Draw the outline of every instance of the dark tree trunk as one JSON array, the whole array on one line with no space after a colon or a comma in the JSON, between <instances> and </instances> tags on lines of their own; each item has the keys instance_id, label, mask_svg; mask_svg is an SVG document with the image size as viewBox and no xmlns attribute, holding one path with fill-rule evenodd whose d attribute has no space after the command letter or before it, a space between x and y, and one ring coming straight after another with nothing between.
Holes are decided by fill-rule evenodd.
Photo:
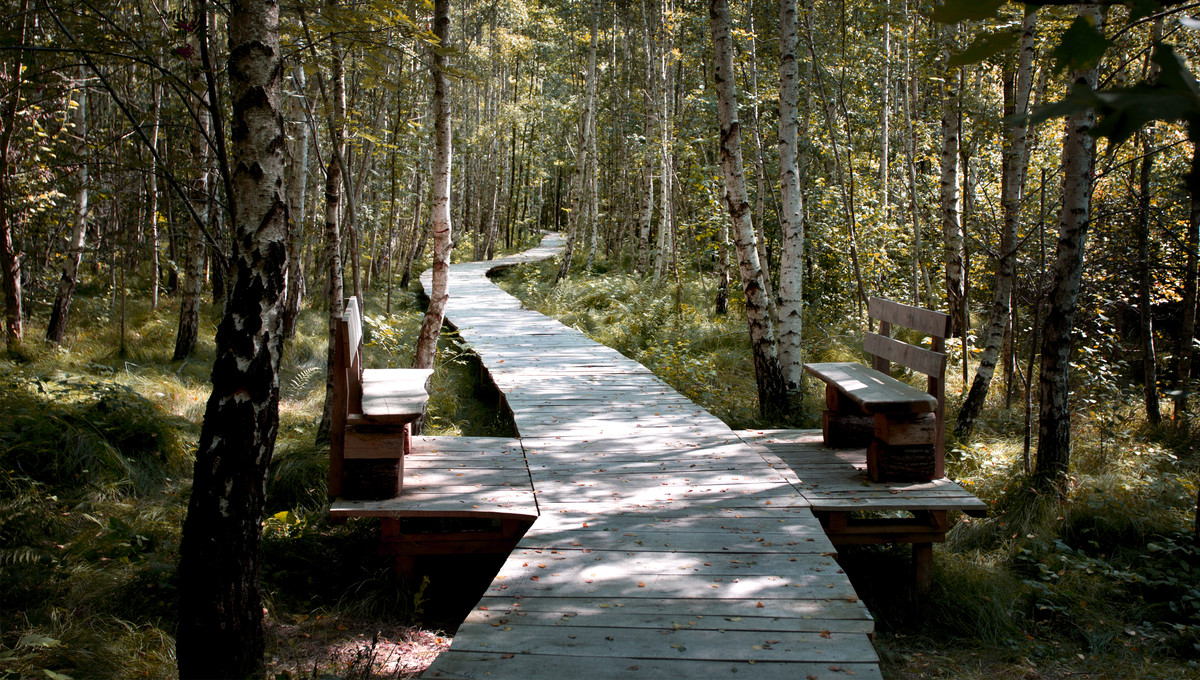
<instances>
[{"instance_id":1,"label":"dark tree trunk","mask_svg":"<svg viewBox=\"0 0 1200 680\"><path fill-rule=\"evenodd\" d=\"M1081 280L1087 233L1090 225L1090 205L1095 157L1095 138L1090 134L1095 122L1095 110L1088 108L1067 116L1062 155L1063 187L1057 249L1041 351L1039 440L1033 482L1039 488L1065 491L1063 484L1069 469L1071 438L1069 392L1069 369L1072 344L1071 338ZM1092 18L1097 26L1102 26L1102 16L1097 4L1080 4L1080 15ZM1096 87L1097 68L1073 73L1073 81Z\"/></svg>"},{"instance_id":2,"label":"dark tree trunk","mask_svg":"<svg viewBox=\"0 0 1200 680\"><path fill-rule=\"evenodd\" d=\"M2 117L0 131L0 271L2 275L5 300L5 324L6 346L10 351L19 346L23 338L21 274L19 254L13 239L12 188L12 137L15 130L17 113L21 97L22 68L24 53L23 49L17 49L13 54L8 76L8 95L3 101ZM17 46L25 45L29 14L29 0L22 0L19 14L20 25L14 36Z\"/></svg>"},{"instance_id":3,"label":"dark tree trunk","mask_svg":"<svg viewBox=\"0 0 1200 680\"><path fill-rule=\"evenodd\" d=\"M1158 424L1161 420L1157 380L1157 364L1153 332L1153 324L1150 304L1152 284L1149 250L1150 234L1150 189L1153 160L1151 137L1148 131L1141 134L1143 156L1140 168L1138 182L1137 231L1138 242L1139 300L1141 345L1143 357L1142 368L1144 387L1143 393L1147 419L1151 424Z\"/></svg>"}]
</instances>

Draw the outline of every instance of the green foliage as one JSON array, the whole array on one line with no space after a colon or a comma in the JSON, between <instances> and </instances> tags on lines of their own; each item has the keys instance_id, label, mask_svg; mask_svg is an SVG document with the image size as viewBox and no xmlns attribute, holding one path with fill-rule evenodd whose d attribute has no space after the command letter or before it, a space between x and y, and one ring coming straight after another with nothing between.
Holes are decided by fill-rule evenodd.
<instances>
[{"instance_id":1,"label":"green foliage","mask_svg":"<svg viewBox=\"0 0 1200 680\"><path fill-rule=\"evenodd\" d=\"M10 489L18 478L39 485L55 485L57 491L78 499L84 495L103 498L130 493L147 494L167 478L187 474L190 462L178 432L179 424L144 397L122 384L109 381L73 380L69 378L54 380L33 376L9 376L0 388L0 411L8 415L0 425L0 473Z\"/></svg>"}]
</instances>

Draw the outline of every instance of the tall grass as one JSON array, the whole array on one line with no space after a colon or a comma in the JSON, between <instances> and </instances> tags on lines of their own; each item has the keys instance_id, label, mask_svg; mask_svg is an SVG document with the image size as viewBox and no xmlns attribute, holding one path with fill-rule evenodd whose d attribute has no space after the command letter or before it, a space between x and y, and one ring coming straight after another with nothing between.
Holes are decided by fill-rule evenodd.
<instances>
[{"instance_id":1,"label":"tall grass","mask_svg":"<svg viewBox=\"0 0 1200 680\"><path fill-rule=\"evenodd\" d=\"M155 311L142 299L127 300L123 345L116 311L104 286L84 286L76 299L72 318L79 320L61 347L44 346L35 314L22 349L0 358L0 639L0 678L69 676L75 678L174 677L175 564L190 485L194 449L209 392L214 333L221 309L203 304L199 343L187 361L171 361L178 309L169 298ZM367 520L332 527L325 518L328 446L313 443L326 392L327 323L323 309L306 309L299 318L297 336L285 345L280 377L280 429L268 482L262 579L271 620L300 620L319 610L326 617L373 617L411 623L418 607L409 584L396 583L389 558L378 557L378 523ZM488 396L472 356L450 332L440 346L427 430L434 433L511 434L511 424L475 392ZM369 367L408 366L423 304L415 293L396 290L391 315L382 313L383 293L368 295L366 362Z\"/></svg>"}]
</instances>

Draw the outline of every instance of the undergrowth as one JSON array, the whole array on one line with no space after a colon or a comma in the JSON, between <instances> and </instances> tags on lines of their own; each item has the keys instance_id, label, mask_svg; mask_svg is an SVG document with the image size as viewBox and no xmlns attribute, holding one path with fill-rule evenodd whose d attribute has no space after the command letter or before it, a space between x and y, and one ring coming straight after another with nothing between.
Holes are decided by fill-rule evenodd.
<instances>
[{"instance_id":1,"label":"undergrowth","mask_svg":"<svg viewBox=\"0 0 1200 680\"><path fill-rule=\"evenodd\" d=\"M194 451L207 397L218 308L204 304L198 346L186 361L171 361L178 308L168 299L155 311L142 300L128 300L123 345L107 291L85 284L74 305L75 326L61 348L39 343L44 328L29 324L25 346L0 358L0 679L175 678L174 640L177 548L189 494ZM326 316L322 309L304 310L294 339L286 343L281 369L280 429L268 482L261 579L269 623L278 631L316 625L328 635L368 621L407 631L431 603L421 584L397 583L390 558L378 556L378 521L365 519L332 526L325 517L328 445L314 442L325 394ZM452 332L443 333L425 433L431 434L511 435L511 423L498 413L473 357ZM368 367L409 366L423 304L415 293L396 290L390 317L382 311L383 292L368 296L365 357ZM308 669L316 677L369 677L370 660L353 656ZM277 632L274 644L293 646L296 640ZM41 305L34 290L30 306Z\"/></svg>"}]
</instances>

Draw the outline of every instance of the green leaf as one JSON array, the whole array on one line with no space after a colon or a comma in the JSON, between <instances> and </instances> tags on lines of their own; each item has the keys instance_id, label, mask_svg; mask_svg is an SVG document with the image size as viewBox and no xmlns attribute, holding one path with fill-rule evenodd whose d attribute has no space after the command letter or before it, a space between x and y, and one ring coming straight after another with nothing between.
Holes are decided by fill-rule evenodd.
<instances>
[{"instance_id":1,"label":"green leaf","mask_svg":"<svg viewBox=\"0 0 1200 680\"><path fill-rule=\"evenodd\" d=\"M965 50L949 59L947 65L951 67L975 63L982 61L1008 49L1017 43L1019 36L1013 31L983 32L975 36L971 43Z\"/></svg>"},{"instance_id":2,"label":"green leaf","mask_svg":"<svg viewBox=\"0 0 1200 680\"><path fill-rule=\"evenodd\" d=\"M943 4L935 8L931 15L933 20L942 23L950 24L968 20L980 20L989 18L995 15L1006 0L946 0Z\"/></svg>"},{"instance_id":3,"label":"green leaf","mask_svg":"<svg viewBox=\"0 0 1200 680\"><path fill-rule=\"evenodd\" d=\"M1151 60L1161 69L1156 78L1156 82L1172 90L1182 93L1187 93L1194 97L1200 98L1200 86L1184 60L1180 58L1169 44L1158 43Z\"/></svg>"},{"instance_id":4,"label":"green leaf","mask_svg":"<svg viewBox=\"0 0 1200 680\"><path fill-rule=\"evenodd\" d=\"M1186 120L1200 114L1197 100L1181 92L1161 86L1138 85L1133 88L1097 93L1100 104L1097 108L1102 118L1093 129L1092 134L1099 137L1107 137L1114 143L1118 144L1128 139L1152 121L1165 120Z\"/></svg>"},{"instance_id":5,"label":"green leaf","mask_svg":"<svg viewBox=\"0 0 1200 680\"><path fill-rule=\"evenodd\" d=\"M42 669L42 672L51 680L74 680L71 676L46 669Z\"/></svg>"},{"instance_id":6,"label":"green leaf","mask_svg":"<svg viewBox=\"0 0 1200 680\"><path fill-rule=\"evenodd\" d=\"M1068 68L1075 70L1084 70L1095 66L1111 43L1089 20L1083 17L1077 17L1062 37L1053 51L1055 62L1054 73L1059 73Z\"/></svg>"}]
</instances>

